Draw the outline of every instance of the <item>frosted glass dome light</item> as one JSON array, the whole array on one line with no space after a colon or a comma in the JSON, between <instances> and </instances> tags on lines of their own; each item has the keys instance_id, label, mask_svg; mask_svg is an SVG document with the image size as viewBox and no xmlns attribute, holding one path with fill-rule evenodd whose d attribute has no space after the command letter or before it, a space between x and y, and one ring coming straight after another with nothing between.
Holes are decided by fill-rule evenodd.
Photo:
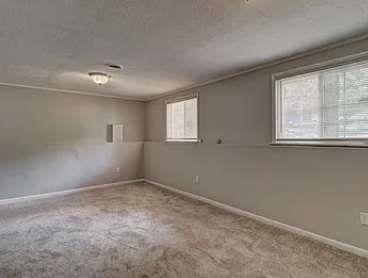
<instances>
[{"instance_id":1,"label":"frosted glass dome light","mask_svg":"<svg viewBox=\"0 0 368 278\"><path fill-rule=\"evenodd\" d=\"M103 85L107 83L110 79L110 76L105 73L97 72L90 72L89 75L93 81L94 82L99 85Z\"/></svg>"}]
</instances>

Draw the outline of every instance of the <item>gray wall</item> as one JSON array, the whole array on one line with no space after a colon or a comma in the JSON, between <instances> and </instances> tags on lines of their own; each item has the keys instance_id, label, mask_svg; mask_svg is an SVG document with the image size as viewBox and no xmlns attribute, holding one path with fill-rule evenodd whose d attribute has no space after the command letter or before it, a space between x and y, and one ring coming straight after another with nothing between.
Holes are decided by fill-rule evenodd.
<instances>
[{"instance_id":1,"label":"gray wall","mask_svg":"<svg viewBox=\"0 0 368 278\"><path fill-rule=\"evenodd\" d=\"M77 95L10 87L0 86L0 199L64 190L74 188L139 178L143 177L142 165L143 153L144 125L144 103L89 96ZM121 123L125 125L126 137L127 142L119 144L106 143L106 124ZM115 171L120 166L120 172Z\"/></svg>"},{"instance_id":2,"label":"gray wall","mask_svg":"<svg viewBox=\"0 0 368 278\"><path fill-rule=\"evenodd\" d=\"M204 144L172 143L164 143L165 129L164 98L146 103L146 140L144 148L144 169L146 178L231 205L294 226L363 248L368 249L368 229L359 224L359 211L368 211L368 149L315 148L311 147L271 147L272 107L271 74L282 71L368 50L368 40L357 43L247 74L191 90L199 92L199 115L200 137L204 139ZM215 145L217 137L225 140L223 145ZM194 175L200 175L199 184L193 184Z\"/></svg>"}]
</instances>

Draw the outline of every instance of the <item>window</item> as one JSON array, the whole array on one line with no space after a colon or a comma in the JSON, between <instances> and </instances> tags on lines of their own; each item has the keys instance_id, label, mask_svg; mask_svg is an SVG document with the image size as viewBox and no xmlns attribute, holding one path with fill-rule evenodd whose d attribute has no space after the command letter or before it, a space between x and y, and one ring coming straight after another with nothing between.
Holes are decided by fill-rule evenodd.
<instances>
[{"instance_id":1,"label":"window","mask_svg":"<svg viewBox=\"0 0 368 278\"><path fill-rule=\"evenodd\" d=\"M187 98L173 101L166 102L166 110L167 116L166 120L167 124L167 133L166 137L167 141L188 141L190 142L198 140L198 116L197 109L198 101L196 96L192 96Z\"/></svg>"},{"instance_id":2,"label":"window","mask_svg":"<svg viewBox=\"0 0 368 278\"><path fill-rule=\"evenodd\" d=\"M276 78L275 87L276 91L275 98L275 120L274 143L279 144L307 144L361 146L368 146L368 62L341 66L283 78Z\"/></svg>"}]
</instances>

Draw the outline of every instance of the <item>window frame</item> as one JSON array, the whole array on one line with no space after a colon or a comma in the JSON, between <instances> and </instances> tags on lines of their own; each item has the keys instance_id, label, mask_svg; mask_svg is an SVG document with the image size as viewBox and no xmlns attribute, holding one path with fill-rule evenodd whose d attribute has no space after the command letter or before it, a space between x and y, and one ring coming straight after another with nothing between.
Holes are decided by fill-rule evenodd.
<instances>
[{"instance_id":1,"label":"window frame","mask_svg":"<svg viewBox=\"0 0 368 278\"><path fill-rule=\"evenodd\" d=\"M199 135L199 94L197 93L191 93L193 94L188 94L172 98L167 99L164 104L165 106L165 142L170 143L198 143L200 142ZM167 110L168 104L171 104L181 102L188 100L192 100L190 99L196 99L197 103L196 104L196 117L197 121L196 128L197 138L187 138L189 139L183 138L168 138L168 128L167 124L168 124L167 114Z\"/></svg>"},{"instance_id":2,"label":"window frame","mask_svg":"<svg viewBox=\"0 0 368 278\"><path fill-rule=\"evenodd\" d=\"M368 138L338 138L302 139L294 138L290 139L284 138L279 138L279 132L281 123L280 119L281 105L281 81L285 79L298 76L302 77L304 75L337 69L349 66L356 66L368 64L368 51L364 52L330 60L325 62L315 64L301 67L273 74L272 75L272 140L271 145L276 146L297 146L332 147L364 148L368 148Z\"/></svg>"}]
</instances>

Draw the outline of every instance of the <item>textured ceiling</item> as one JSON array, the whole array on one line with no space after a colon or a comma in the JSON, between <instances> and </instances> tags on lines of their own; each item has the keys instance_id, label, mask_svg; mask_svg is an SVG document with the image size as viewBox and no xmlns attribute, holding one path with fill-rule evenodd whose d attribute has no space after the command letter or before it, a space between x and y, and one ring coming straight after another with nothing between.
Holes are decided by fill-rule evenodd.
<instances>
[{"instance_id":1,"label":"textured ceiling","mask_svg":"<svg viewBox=\"0 0 368 278\"><path fill-rule=\"evenodd\" d=\"M236 72L242 69L350 37L362 34L368 28L368 0L249 0L158 0L0 0L0 82L43 87L136 98L146 98ZM107 70L112 76L111 82L104 86L99 86L92 83L87 74L90 71L105 70L104 63L114 63L124 65L125 69L121 71Z\"/></svg>"}]
</instances>

